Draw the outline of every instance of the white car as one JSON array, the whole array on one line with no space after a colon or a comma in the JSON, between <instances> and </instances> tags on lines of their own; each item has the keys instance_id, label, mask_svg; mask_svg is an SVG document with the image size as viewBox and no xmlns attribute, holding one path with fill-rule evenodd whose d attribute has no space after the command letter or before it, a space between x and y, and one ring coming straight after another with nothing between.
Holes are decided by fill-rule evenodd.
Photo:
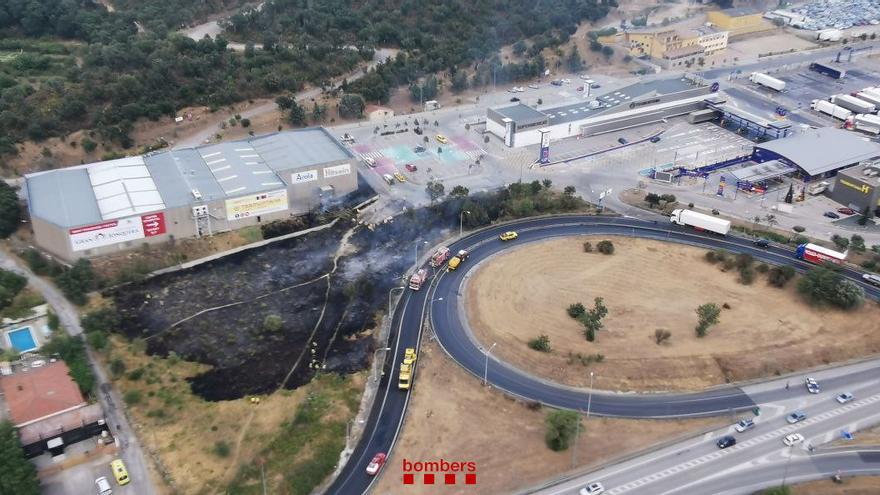
<instances>
[{"instance_id":1,"label":"white car","mask_svg":"<svg viewBox=\"0 0 880 495\"><path fill-rule=\"evenodd\" d=\"M820 393L820 387L818 383L815 379L811 377L807 377L805 380L805 384L807 389L810 394L816 394Z\"/></svg>"},{"instance_id":2,"label":"white car","mask_svg":"<svg viewBox=\"0 0 880 495\"><path fill-rule=\"evenodd\" d=\"M804 439L803 435L798 433L788 434L785 438L784 436L783 442L785 445L790 447L803 441Z\"/></svg>"},{"instance_id":3,"label":"white car","mask_svg":"<svg viewBox=\"0 0 880 495\"><path fill-rule=\"evenodd\" d=\"M862 279L867 283L872 284L870 285L880 286L880 276L873 274L863 274Z\"/></svg>"},{"instance_id":4,"label":"white car","mask_svg":"<svg viewBox=\"0 0 880 495\"><path fill-rule=\"evenodd\" d=\"M841 404L845 404L854 400L854 397L852 393L843 393L839 395L836 397L836 401Z\"/></svg>"},{"instance_id":5,"label":"white car","mask_svg":"<svg viewBox=\"0 0 880 495\"><path fill-rule=\"evenodd\" d=\"M601 494L605 492L604 486L600 482L595 482L586 486L579 491L579 495L597 495Z\"/></svg>"},{"instance_id":6,"label":"white car","mask_svg":"<svg viewBox=\"0 0 880 495\"><path fill-rule=\"evenodd\" d=\"M536 84L530 84L528 87L531 89L539 89L539 86Z\"/></svg>"},{"instance_id":7,"label":"white car","mask_svg":"<svg viewBox=\"0 0 880 495\"><path fill-rule=\"evenodd\" d=\"M106 477L100 477L95 480L95 482L97 489L97 493L100 495L111 495L112 491L111 486Z\"/></svg>"},{"instance_id":8,"label":"white car","mask_svg":"<svg viewBox=\"0 0 880 495\"><path fill-rule=\"evenodd\" d=\"M566 78L561 79L561 80L563 84L570 84L571 82L571 80Z\"/></svg>"},{"instance_id":9,"label":"white car","mask_svg":"<svg viewBox=\"0 0 880 495\"><path fill-rule=\"evenodd\" d=\"M589 75L585 74L583 74L578 77L583 80L588 80L590 79Z\"/></svg>"},{"instance_id":10,"label":"white car","mask_svg":"<svg viewBox=\"0 0 880 495\"><path fill-rule=\"evenodd\" d=\"M744 418L739 421L735 426L735 430L740 433L742 433L751 429L754 428L755 424L753 420Z\"/></svg>"}]
</instances>

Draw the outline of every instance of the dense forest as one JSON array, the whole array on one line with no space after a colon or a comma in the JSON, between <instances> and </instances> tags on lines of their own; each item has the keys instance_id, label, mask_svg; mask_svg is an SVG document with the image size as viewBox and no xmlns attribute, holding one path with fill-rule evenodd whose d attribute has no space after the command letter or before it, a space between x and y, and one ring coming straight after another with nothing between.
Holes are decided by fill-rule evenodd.
<instances>
[{"instance_id":1,"label":"dense forest","mask_svg":"<svg viewBox=\"0 0 880 495\"><path fill-rule=\"evenodd\" d=\"M382 45L402 48L398 57L345 87L348 92L361 93L367 101L385 101L394 87L409 84L427 96L437 92L437 80L429 74L448 75L453 90L534 76L545 68L541 50L566 42L580 21L602 19L615 0L497 0L481 2L454 0L423 2L416 0L269 0L259 8L247 7L224 23L229 39L262 44L262 50L249 45L242 53L229 50L225 39L194 41L172 30L244 2L239 0L114 0L115 13L93 0L8 0L0 3L0 153L15 153L15 143L28 139L36 141L86 128L126 147L132 144L128 135L135 120L173 115L180 107L194 105L218 107L242 100L296 92L306 84L323 85L372 57L373 49ZM529 40L519 63L502 65L496 56L499 46Z\"/></svg>"}]
</instances>

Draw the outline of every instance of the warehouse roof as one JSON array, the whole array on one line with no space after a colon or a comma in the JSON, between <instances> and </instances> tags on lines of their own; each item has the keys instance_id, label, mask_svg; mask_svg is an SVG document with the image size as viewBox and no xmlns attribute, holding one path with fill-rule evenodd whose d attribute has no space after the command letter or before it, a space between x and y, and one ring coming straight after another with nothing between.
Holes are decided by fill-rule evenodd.
<instances>
[{"instance_id":1,"label":"warehouse roof","mask_svg":"<svg viewBox=\"0 0 880 495\"><path fill-rule=\"evenodd\" d=\"M191 204L197 201L197 194L204 202L284 188L288 176L280 172L353 158L353 154L322 128L310 128L191 148L172 150L26 175L27 196L31 215L62 227L73 227Z\"/></svg>"},{"instance_id":2,"label":"warehouse roof","mask_svg":"<svg viewBox=\"0 0 880 495\"><path fill-rule=\"evenodd\" d=\"M494 110L503 117L509 118L516 122L536 120L547 118L546 114L522 103L518 103L518 104L506 107L492 109Z\"/></svg>"},{"instance_id":3,"label":"warehouse roof","mask_svg":"<svg viewBox=\"0 0 880 495\"><path fill-rule=\"evenodd\" d=\"M754 7L747 7L737 7L724 9L720 12L722 12L730 17L736 17L756 14L764 12L762 10Z\"/></svg>"},{"instance_id":4,"label":"warehouse roof","mask_svg":"<svg viewBox=\"0 0 880 495\"><path fill-rule=\"evenodd\" d=\"M803 133L757 145L756 149L763 149L783 157L797 165L811 176L822 174L831 171L865 160L880 157L880 145L858 135L841 129L828 127L826 128L810 129Z\"/></svg>"}]
</instances>

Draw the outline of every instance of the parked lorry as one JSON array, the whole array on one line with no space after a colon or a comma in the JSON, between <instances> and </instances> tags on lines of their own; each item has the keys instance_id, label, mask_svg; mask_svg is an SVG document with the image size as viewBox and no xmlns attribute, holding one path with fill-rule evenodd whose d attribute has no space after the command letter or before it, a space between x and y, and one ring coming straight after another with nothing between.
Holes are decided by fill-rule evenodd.
<instances>
[{"instance_id":1,"label":"parked lorry","mask_svg":"<svg viewBox=\"0 0 880 495\"><path fill-rule=\"evenodd\" d=\"M875 115L865 114L863 115L856 115L853 120L853 127L857 130L871 134L876 135L880 134L880 117Z\"/></svg>"},{"instance_id":2,"label":"parked lorry","mask_svg":"<svg viewBox=\"0 0 880 495\"><path fill-rule=\"evenodd\" d=\"M450 252L449 248L444 246L438 249L432 256L429 263L432 268L438 268L444 265L450 256Z\"/></svg>"},{"instance_id":3,"label":"parked lorry","mask_svg":"<svg viewBox=\"0 0 880 495\"><path fill-rule=\"evenodd\" d=\"M810 195L817 195L821 194L827 190L830 185L827 181L823 181L821 182L815 183L808 186L807 191Z\"/></svg>"},{"instance_id":4,"label":"parked lorry","mask_svg":"<svg viewBox=\"0 0 880 495\"><path fill-rule=\"evenodd\" d=\"M860 91L853 94L853 96L867 102L872 104L876 107L880 106L880 94L864 91Z\"/></svg>"},{"instance_id":5,"label":"parked lorry","mask_svg":"<svg viewBox=\"0 0 880 495\"><path fill-rule=\"evenodd\" d=\"M448 271L453 271L457 269L460 264L466 260L469 254L467 250L460 250L457 254L450 259L448 263Z\"/></svg>"},{"instance_id":6,"label":"parked lorry","mask_svg":"<svg viewBox=\"0 0 880 495\"><path fill-rule=\"evenodd\" d=\"M409 284L410 289L418 291L427 279L428 277L428 273L426 269L420 269L411 276Z\"/></svg>"},{"instance_id":7,"label":"parked lorry","mask_svg":"<svg viewBox=\"0 0 880 495\"><path fill-rule=\"evenodd\" d=\"M810 243L800 244L796 249L795 254L795 258L815 264L821 264L827 262L833 263L838 265L843 264L847 254L846 252L841 253L827 248Z\"/></svg>"},{"instance_id":8,"label":"parked lorry","mask_svg":"<svg viewBox=\"0 0 880 495\"><path fill-rule=\"evenodd\" d=\"M783 81L765 74L756 72L753 72L749 78L750 81L754 83L780 92L785 89L786 83Z\"/></svg>"},{"instance_id":9,"label":"parked lorry","mask_svg":"<svg viewBox=\"0 0 880 495\"><path fill-rule=\"evenodd\" d=\"M838 119L845 120L852 116L852 111L824 100L813 100L811 107L812 109Z\"/></svg>"},{"instance_id":10,"label":"parked lorry","mask_svg":"<svg viewBox=\"0 0 880 495\"><path fill-rule=\"evenodd\" d=\"M683 226L689 226L697 230L703 230L716 233L721 235L725 235L729 232L731 224L730 221L713 216L700 213L685 209L674 209L671 215L670 219L672 223Z\"/></svg>"},{"instance_id":11,"label":"parked lorry","mask_svg":"<svg viewBox=\"0 0 880 495\"><path fill-rule=\"evenodd\" d=\"M809 65L810 70L814 71L832 78L835 79L840 79L844 78L846 74L846 70L826 63L814 62Z\"/></svg>"},{"instance_id":12,"label":"parked lorry","mask_svg":"<svg viewBox=\"0 0 880 495\"><path fill-rule=\"evenodd\" d=\"M839 94L831 96L831 101L830 102L859 114L873 113L877 110L874 104L868 102L852 96L844 94Z\"/></svg>"}]
</instances>

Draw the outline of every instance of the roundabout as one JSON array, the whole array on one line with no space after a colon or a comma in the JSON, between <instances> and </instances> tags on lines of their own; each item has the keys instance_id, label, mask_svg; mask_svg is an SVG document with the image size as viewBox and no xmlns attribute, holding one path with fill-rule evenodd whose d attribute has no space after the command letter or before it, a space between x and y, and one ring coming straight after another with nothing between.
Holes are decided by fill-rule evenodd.
<instances>
[{"instance_id":1,"label":"roundabout","mask_svg":"<svg viewBox=\"0 0 880 495\"><path fill-rule=\"evenodd\" d=\"M376 452L389 452L393 463L392 446L402 424L409 393L397 389L397 377L403 348L418 346L422 337L421 329L425 320L429 320L437 340L449 356L467 371L508 394L553 407L586 411L589 391L544 380L486 354L468 330L461 307L462 285L475 265L512 245L498 239L504 231L515 230L519 233L518 244L563 237L588 235L636 237L750 254L757 260L774 265L792 265L799 273L813 266L794 259L790 248L757 248L747 239L704 235L665 223L649 222L621 217L601 217L572 215L527 219L487 228L468 235L448 245L451 250L467 249L472 254L463 267L455 271L438 273L428 290L406 291L391 318L392 337L382 379L362 437L327 493L355 494L367 492L375 479L365 473L366 466ZM770 389L750 395L733 386L724 386L693 393L659 394L621 394L593 391L590 405L592 415L631 418L661 418L710 416L752 408L757 403L772 401L781 391ZM864 288L868 298L879 299L880 290L862 283L859 272L845 269L842 274ZM418 387L418 370L413 386Z\"/></svg>"}]
</instances>

